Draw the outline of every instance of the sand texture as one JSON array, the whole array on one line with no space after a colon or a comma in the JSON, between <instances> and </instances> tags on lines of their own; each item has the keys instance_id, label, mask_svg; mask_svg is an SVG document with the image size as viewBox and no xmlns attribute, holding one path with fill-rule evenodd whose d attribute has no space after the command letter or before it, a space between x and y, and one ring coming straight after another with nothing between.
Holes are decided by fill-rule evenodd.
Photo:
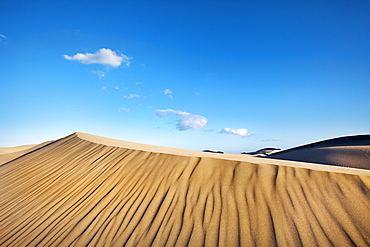
<instances>
[{"instance_id":1,"label":"sand texture","mask_svg":"<svg viewBox=\"0 0 370 247\"><path fill-rule=\"evenodd\" d=\"M370 171L366 170L252 157L248 155L216 154L143 145L97 137L80 133L76 133L59 140L41 145L0 165L0 246L370 246Z\"/></svg>"}]
</instances>

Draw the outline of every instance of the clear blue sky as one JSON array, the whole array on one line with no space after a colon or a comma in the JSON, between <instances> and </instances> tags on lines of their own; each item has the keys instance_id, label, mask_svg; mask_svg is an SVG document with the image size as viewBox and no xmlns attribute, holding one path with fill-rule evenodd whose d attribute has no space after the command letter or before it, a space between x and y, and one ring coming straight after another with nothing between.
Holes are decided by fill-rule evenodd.
<instances>
[{"instance_id":1,"label":"clear blue sky","mask_svg":"<svg viewBox=\"0 0 370 247\"><path fill-rule=\"evenodd\" d=\"M35 143L60 138L77 131L129 141L172 147L199 150L208 148L232 152L251 151L266 147L287 148L319 140L346 135L370 133L370 4L369 0L349 1L235 1L91 1L33 1L1 0L0 5L0 126L0 147Z\"/></svg>"}]
</instances>

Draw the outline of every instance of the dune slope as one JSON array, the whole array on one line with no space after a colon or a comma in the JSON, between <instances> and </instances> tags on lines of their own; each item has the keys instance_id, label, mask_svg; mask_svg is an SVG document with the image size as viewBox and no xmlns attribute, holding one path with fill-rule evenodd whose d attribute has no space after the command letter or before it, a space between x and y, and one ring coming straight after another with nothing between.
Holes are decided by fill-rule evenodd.
<instances>
[{"instance_id":1,"label":"dune slope","mask_svg":"<svg viewBox=\"0 0 370 247\"><path fill-rule=\"evenodd\" d=\"M370 135L360 135L358 136L349 136L331 139L317 142L293 148L281 151L268 155L269 158L288 160L306 162L317 163L331 165L364 169L370 170Z\"/></svg>"},{"instance_id":2,"label":"dune slope","mask_svg":"<svg viewBox=\"0 0 370 247\"><path fill-rule=\"evenodd\" d=\"M154 152L146 146L134 149L121 146L111 146L92 141L88 135L73 134L25 154L0 166L0 246L169 246L354 246L370 246L370 172L346 174L344 167L342 173L280 165L262 164L240 161L215 154L197 155L182 155L173 151L165 152Z\"/></svg>"},{"instance_id":3,"label":"dune slope","mask_svg":"<svg viewBox=\"0 0 370 247\"><path fill-rule=\"evenodd\" d=\"M36 145L27 145L14 147L6 148L0 148L0 165L4 163L8 162L21 156L28 153L38 149L52 142L53 141L49 141L44 143Z\"/></svg>"}]
</instances>

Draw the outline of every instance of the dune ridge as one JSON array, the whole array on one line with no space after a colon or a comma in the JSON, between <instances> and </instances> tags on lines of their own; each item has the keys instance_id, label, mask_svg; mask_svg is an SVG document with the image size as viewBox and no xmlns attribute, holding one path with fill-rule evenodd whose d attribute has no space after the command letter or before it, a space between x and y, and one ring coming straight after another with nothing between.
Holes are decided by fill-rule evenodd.
<instances>
[{"instance_id":1,"label":"dune ridge","mask_svg":"<svg viewBox=\"0 0 370 247\"><path fill-rule=\"evenodd\" d=\"M276 152L268 155L268 158L272 159L287 160L305 162L318 163L322 164L365 169L370 170L370 135L359 135L355 136L346 136L312 143Z\"/></svg>"},{"instance_id":2,"label":"dune ridge","mask_svg":"<svg viewBox=\"0 0 370 247\"><path fill-rule=\"evenodd\" d=\"M360 168L352 167L341 167L323 166L323 165L310 162L298 162L289 160L271 159L267 159L259 157L248 155L234 153L230 153L218 154L206 152L173 148L149 145L119 140L103 137L93 135L79 132L73 133L81 139L98 144L138 150L143 151L148 151L154 153L161 153L185 156L192 157L207 157L226 160L242 161L245 162L261 164L270 164L282 166L305 168L313 170L334 172L341 173L357 175L361 175L370 176L370 172Z\"/></svg>"},{"instance_id":3,"label":"dune ridge","mask_svg":"<svg viewBox=\"0 0 370 247\"><path fill-rule=\"evenodd\" d=\"M76 133L39 147L0 165L0 246L289 246L370 246L370 172L366 170L325 166L324 170L319 170L320 165L307 163L303 167L297 162L280 161L229 154L223 155L165 148L119 141L80 133Z\"/></svg>"}]
</instances>

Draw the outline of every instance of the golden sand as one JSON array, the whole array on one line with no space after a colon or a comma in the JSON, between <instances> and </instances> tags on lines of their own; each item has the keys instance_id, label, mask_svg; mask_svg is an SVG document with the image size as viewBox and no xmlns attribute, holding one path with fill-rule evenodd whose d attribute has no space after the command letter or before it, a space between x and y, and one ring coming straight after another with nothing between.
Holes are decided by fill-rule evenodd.
<instances>
[{"instance_id":1,"label":"golden sand","mask_svg":"<svg viewBox=\"0 0 370 247\"><path fill-rule=\"evenodd\" d=\"M179 246L370 246L370 171L368 170L260 158L234 154L215 154L165 148L108 139L80 133L76 133L59 140L41 145L0 165L0 246Z\"/></svg>"}]
</instances>

